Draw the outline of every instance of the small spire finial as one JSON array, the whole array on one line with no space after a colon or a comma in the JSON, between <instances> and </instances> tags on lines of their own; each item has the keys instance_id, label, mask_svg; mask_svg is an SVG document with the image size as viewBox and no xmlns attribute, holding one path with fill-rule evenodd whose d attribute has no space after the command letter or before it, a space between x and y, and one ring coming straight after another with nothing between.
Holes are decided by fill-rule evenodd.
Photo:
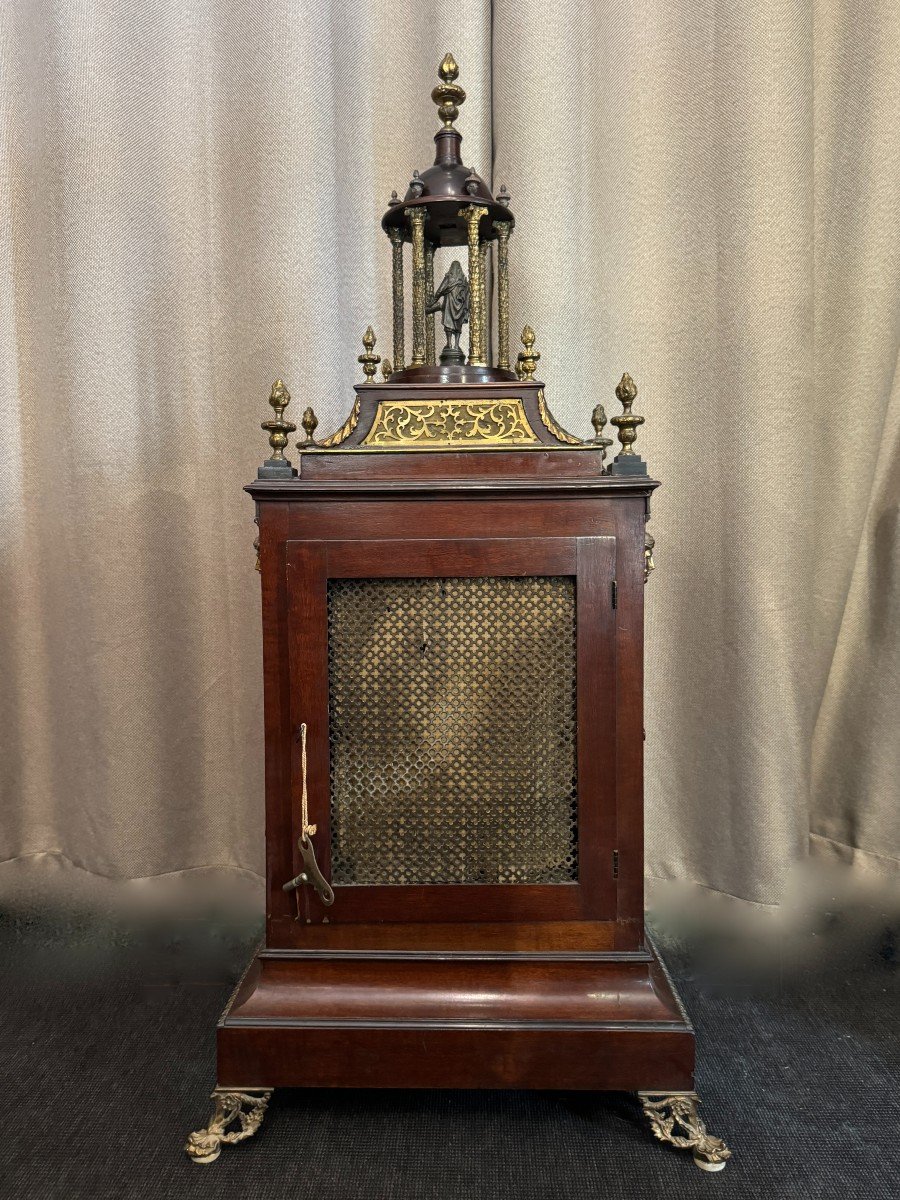
<instances>
[{"instance_id":1,"label":"small spire finial","mask_svg":"<svg viewBox=\"0 0 900 1200\"><path fill-rule=\"evenodd\" d=\"M296 443L299 450L313 448L316 444L314 438L314 434L318 424L318 420L312 407L307 407L304 412L301 421L302 426L306 436L303 442Z\"/></svg>"},{"instance_id":2,"label":"small spire finial","mask_svg":"<svg viewBox=\"0 0 900 1200\"><path fill-rule=\"evenodd\" d=\"M603 404L597 404L592 412L591 421L595 432L594 443L601 451L601 465L605 463L608 449L613 443L613 439L604 436L603 431L607 423L607 418Z\"/></svg>"},{"instance_id":3,"label":"small spire finial","mask_svg":"<svg viewBox=\"0 0 900 1200\"><path fill-rule=\"evenodd\" d=\"M358 356L358 362L362 364L365 377L365 383L372 383L376 372L377 366L382 359L373 352L376 341L376 337L371 326L368 326L362 338L365 349L364 353Z\"/></svg>"},{"instance_id":4,"label":"small spire finial","mask_svg":"<svg viewBox=\"0 0 900 1200\"><path fill-rule=\"evenodd\" d=\"M381 364L381 370L384 381L387 381L392 373L393 368L390 359L384 358Z\"/></svg>"},{"instance_id":5,"label":"small spire finial","mask_svg":"<svg viewBox=\"0 0 900 1200\"><path fill-rule=\"evenodd\" d=\"M516 374L521 381L534 381L534 374L537 363L541 356L539 352L534 351L535 334L532 328L526 324L520 337L525 350L519 352L517 358Z\"/></svg>"},{"instance_id":6,"label":"small spire finial","mask_svg":"<svg viewBox=\"0 0 900 1200\"><path fill-rule=\"evenodd\" d=\"M446 53L437 71L441 81L432 92L432 99L438 106L438 112L445 129L454 129L453 123L459 114L459 106L466 100L466 94L463 88L455 82L459 72L459 67L451 53Z\"/></svg>"}]
</instances>

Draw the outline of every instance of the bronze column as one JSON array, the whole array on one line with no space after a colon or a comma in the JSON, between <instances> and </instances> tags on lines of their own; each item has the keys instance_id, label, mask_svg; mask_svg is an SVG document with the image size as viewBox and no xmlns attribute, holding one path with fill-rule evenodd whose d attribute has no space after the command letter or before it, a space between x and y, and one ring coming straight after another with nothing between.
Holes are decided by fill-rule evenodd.
<instances>
[{"instance_id":1,"label":"bronze column","mask_svg":"<svg viewBox=\"0 0 900 1200\"><path fill-rule=\"evenodd\" d=\"M470 365L486 365L485 323L485 297L483 263L479 237L479 226L481 219L489 213L487 207L472 205L459 211L459 216L466 220L468 234L468 255L470 298L470 345L468 361Z\"/></svg>"},{"instance_id":2,"label":"bronze column","mask_svg":"<svg viewBox=\"0 0 900 1200\"><path fill-rule=\"evenodd\" d=\"M489 287L491 259L491 241L484 239L480 242L481 262L481 271L482 291L484 298L484 315L483 319L484 335L484 360L488 361L492 334L491 323L491 308Z\"/></svg>"},{"instance_id":3,"label":"bronze column","mask_svg":"<svg viewBox=\"0 0 900 1200\"><path fill-rule=\"evenodd\" d=\"M388 231L392 246L392 289L393 311L393 346L394 370L403 370L405 355L404 313L403 248L403 236L401 230L395 228Z\"/></svg>"},{"instance_id":4,"label":"bronze column","mask_svg":"<svg viewBox=\"0 0 900 1200\"><path fill-rule=\"evenodd\" d=\"M509 349L509 288L508 265L508 244L512 223L505 221L494 222L494 229L498 236L497 268L498 284L498 368L510 370Z\"/></svg>"},{"instance_id":5,"label":"bronze column","mask_svg":"<svg viewBox=\"0 0 900 1200\"><path fill-rule=\"evenodd\" d=\"M430 241L425 242L425 302L426 308L432 303L434 296L434 247ZM425 358L428 365L436 365L435 336L435 314L429 314L426 310L425 323Z\"/></svg>"},{"instance_id":6,"label":"bronze column","mask_svg":"<svg viewBox=\"0 0 900 1200\"><path fill-rule=\"evenodd\" d=\"M407 214L412 231L412 299L413 341L412 366L420 366L425 364L425 263L424 240L425 211L421 208L414 208Z\"/></svg>"}]
</instances>

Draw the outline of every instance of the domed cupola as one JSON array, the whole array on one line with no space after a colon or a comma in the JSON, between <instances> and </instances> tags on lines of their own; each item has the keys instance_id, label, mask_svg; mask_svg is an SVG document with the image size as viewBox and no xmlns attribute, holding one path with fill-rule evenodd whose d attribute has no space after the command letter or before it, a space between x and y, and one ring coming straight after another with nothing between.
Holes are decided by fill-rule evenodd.
<instances>
[{"instance_id":1,"label":"domed cupola","mask_svg":"<svg viewBox=\"0 0 900 1200\"><path fill-rule=\"evenodd\" d=\"M516 377L509 362L508 241L514 225L509 194L503 186L496 199L483 179L463 162L461 155L462 134L453 126L466 93L456 81L459 69L451 53L439 65L440 82L431 93L443 125L435 135L436 156L433 165L420 172L415 170L402 201L395 191L381 223L393 245L393 381L510 380ZM485 283L493 244L497 243L498 354L495 367L488 363L487 335L490 317ZM408 364L405 355L403 278L403 246L408 243L412 248L412 356ZM435 252L445 247L468 247L468 279L455 259L436 292L434 284ZM438 357L436 352L434 314L441 309L447 340ZM468 357L459 348L459 333L463 322L469 322L470 343Z\"/></svg>"}]
</instances>

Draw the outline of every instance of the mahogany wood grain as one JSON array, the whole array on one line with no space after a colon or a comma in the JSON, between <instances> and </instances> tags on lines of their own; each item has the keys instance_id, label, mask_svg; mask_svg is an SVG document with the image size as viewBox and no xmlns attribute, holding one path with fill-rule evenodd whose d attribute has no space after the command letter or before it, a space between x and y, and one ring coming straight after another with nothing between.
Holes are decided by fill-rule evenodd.
<instances>
[{"instance_id":1,"label":"mahogany wood grain","mask_svg":"<svg viewBox=\"0 0 900 1200\"><path fill-rule=\"evenodd\" d=\"M693 1086L694 1036L667 979L643 941L643 537L647 499L657 484L646 477L601 477L596 451L549 449L482 452L303 454L297 479L258 481L247 488L258 504L262 581L266 772L267 947L249 971L219 1029L219 1083L224 1086L537 1087L690 1090ZM299 724L306 721L308 794L319 866L330 875L326 580L330 577L441 575L574 574L577 580L579 877L577 884L338 888L334 908L325 909L308 887L287 895L280 886L297 873L301 786ZM520 391L530 416L537 412L537 388L523 385ZM495 396L520 394L507 382L482 385ZM363 400L370 417L378 396L374 391ZM611 606L611 578L617 584L617 608ZM618 851L618 879L613 876L612 851Z\"/></svg>"},{"instance_id":2,"label":"mahogany wood grain","mask_svg":"<svg viewBox=\"0 0 900 1200\"><path fill-rule=\"evenodd\" d=\"M494 576L550 576L576 574L576 546L573 539L518 538L493 538L459 539L378 539L330 542L327 547L327 574L329 578L384 578L403 577L460 578Z\"/></svg>"},{"instance_id":3,"label":"mahogany wood grain","mask_svg":"<svg viewBox=\"0 0 900 1200\"><path fill-rule=\"evenodd\" d=\"M263 957L256 986L232 1006L227 1023L270 1020L336 1024L349 1021L530 1022L579 1022L588 1024L643 1021L683 1027L684 1021L666 996L658 994L647 962L622 962L472 959L418 957L365 961L356 957L292 959ZM298 983L302 988L302 1009L297 1006Z\"/></svg>"},{"instance_id":4,"label":"mahogany wood grain","mask_svg":"<svg viewBox=\"0 0 900 1200\"><path fill-rule=\"evenodd\" d=\"M367 921L351 924L306 925L291 918L272 921L273 933L268 945L293 950L313 949L317 950L391 952L510 953L520 955L532 953L585 954L604 954L614 949L617 925L614 921L577 920L573 921L541 920L531 923L522 921L436 922L371 923Z\"/></svg>"},{"instance_id":5,"label":"mahogany wood grain","mask_svg":"<svg viewBox=\"0 0 900 1200\"><path fill-rule=\"evenodd\" d=\"M632 1027L588 1030L567 1027L471 1029L419 1027L393 1028L372 1027L311 1029L302 1027L221 1028L218 1033L219 1086L234 1089L261 1087L438 1088L488 1089L511 1088L676 1092L694 1090L694 1034L638 1025Z\"/></svg>"},{"instance_id":6,"label":"mahogany wood grain","mask_svg":"<svg viewBox=\"0 0 900 1200\"><path fill-rule=\"evenodd\" d=\"M592 450L533 449L517 451L489 451L471 452L447 450L418 452L413 478L420 480L482 480L486 485L492 481L491 459L499 455L520 479L546 480L579 479L598 477L601 467L601 452ZM406 480L410 478L410 452L373 451L358 450L341 454L300 454L300 482L310 480Z\"/></svg>"},{"instance_id":7,"label":"mahogany wood grain","mask_svg":"<svg viewBox=\"0 0 900 1200\"><path fill-rule=\"evenodd\" d=\"M282 1086L302 1081L306 1086L513 1087L658 1089L689 1090L693 1087L694 1035L666 978L652 958L650 962L571 963L470 961L448 959L368 960L351 957L344 959L262 960L254 966L219 1026L220 1086Z\"/></svg>"}]
</instances>

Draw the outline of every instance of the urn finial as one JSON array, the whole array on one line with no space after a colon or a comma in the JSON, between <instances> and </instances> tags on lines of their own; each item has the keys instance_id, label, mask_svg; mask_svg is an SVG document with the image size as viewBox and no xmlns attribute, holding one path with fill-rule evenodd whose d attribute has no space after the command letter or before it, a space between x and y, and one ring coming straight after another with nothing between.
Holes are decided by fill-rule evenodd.
<instances>
[{"instance_id":1,"label":"urn finial","mask_svg":"<svg viewBox=\"0 0 900 1200\"><path fill-rule=\"evenodd\" d=\"M627 475L646 474L646 466L642 458L632 448L637 436L637 428L644 423L645 417L632 413L632 406L639 391L630 375L625 372L614 392L623 406L623 413L611 418L611 423L617 430L621 449L607 472L612 475Z\"/></svg>"},{"instance_id":2,"label":"urn finial","mask_svg":"<svg viewBox=\"0 0 900 1200\"><path fill-rule=\"evenodd\" d=\"M459 106L466 100L466 94L463 88L455 82L459 72L459 67L451 53L446 53L437 71L441 82L432 90L432 99L438 106L438 113L445 129L454 129L453 123L459 115Z\"/></svg>"},{"instance_id":3,"label":"urn finial","mask_svg":"<svg viewBox=\"0 0 900 1200\"><path fill-rule=\"evenodd\" d=\"M363 344L365 348L364 353L358 356L358 362L362 364L365 377L365 383L373 383L376 372L377 366L381 360L380 356L374 353L374 347L376 343L376 338L372 326L368 326L362 338Z\"/></svg>"},{"instance_id":4,"label":"urn finial","mask_svg":"<svg viewBox=\"0 0 900 1200\"><path fill-rule=\"evenodd\" d=\"M518 352L516 371L518 378L523 381L534 381L534 375L537 363L541 356L539 352L534 350L535 334L532 328L526 324L520 336L525 350Z\"/></svg>"},{"instance_id":5,"label":"urn finial","mask_svg":"<svg viewBox=\"0 0 900 1200\"><path fill-rule=\"evenodd\" d=\"M301 450L311 448L316 445L314 434L319 422L312 407L307 407L304 412L302 417L301 422L305 435L304 441L297 444L297 448Z\"/></svg>"},{"instance_id":6,"label":"urn finial","mask_svg":"<svg viewBox=\"0 0 900 1200\"><path fill-rule=\"evenodd\" d=\"M591 417L591 422L595 431L594 444L601 450L601 464L605 464L608 449L613 443L613 439L605 436L603 432L608 420L603 404L596 404Z\"/></svg>"},{"instance_id":7,"label":"urn finial","mask_svg":"<svg viewBox=\"0 0 900 1200\"><path fill-rule=\"evenodd\" d=\"M644 423L644 417L632 413L631 409L639 391L629 373L624 373L620 382L615 389L615 393L623 407L623 414L611 418L611 423L617 428L619 441L622 447L619 457L635 455L635 451L631 448L637 437L637 427Z\"/></svg>"},{"instance_id":8,"label":"urn finial","mask_svg":"<svg viewBox=\"0 0 900 1200\"><path fill-rule=\"evenodd\" d=\"M274 419L269 419L261 423L261 428L269 433L270 456L259 469L258 474L259 478L277 478L283 476L290 476L294 473L290 461L285 458L284 451L288 444L288 435L296 430L296 425L284 419L284 412L291 399L290 393L280 378L273 383L268 401L275 414Z\"/></svg>"}]
</instances>

